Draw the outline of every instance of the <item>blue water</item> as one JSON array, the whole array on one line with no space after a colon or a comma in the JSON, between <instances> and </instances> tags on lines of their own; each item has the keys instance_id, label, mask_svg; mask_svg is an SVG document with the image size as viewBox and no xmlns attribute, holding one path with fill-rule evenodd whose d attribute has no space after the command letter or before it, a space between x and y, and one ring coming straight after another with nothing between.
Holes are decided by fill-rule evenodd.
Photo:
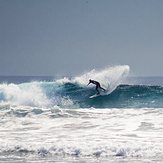
<instances>
[{"instance_id":1,"label":"blue water","mask_svg":"<svg viewBox=\"0 0 163 163\"><path fill-rule=\"evenodd\" d=\"M145 107L150 108L159 108L163 107L163 89L162 85L163 81L163 77L128 77L124 83L118 85L110 94L90 99L89 97L97 93L94 86L90 87L73 82L69 81L63 83L59 83L52 77L26 77L28 76L22 77L0 77L1 84L0 85L0 102L8 102L13 103L17 100L16 102L26 105L30 104L31 105L35 105L40 102L35 100L46 100L41 98L41 94L39 99L36 99L36 96L40 96L37 93L38 89L36 92L31 92L33 88L37 87L41 92L47 99L50 105L56 105L61 107L64 105L64 107L68 107L91 108L91 107L98 108L141 108ZM24 104L20 98L20 93L23 93L26 100ZM71 102L71 106L70 104L63 104L63 99ZM35 104L31 102L31 99L33 99L37 102ZM29 96L32 95L32 97Z\"/></svg>"}]
</instances>

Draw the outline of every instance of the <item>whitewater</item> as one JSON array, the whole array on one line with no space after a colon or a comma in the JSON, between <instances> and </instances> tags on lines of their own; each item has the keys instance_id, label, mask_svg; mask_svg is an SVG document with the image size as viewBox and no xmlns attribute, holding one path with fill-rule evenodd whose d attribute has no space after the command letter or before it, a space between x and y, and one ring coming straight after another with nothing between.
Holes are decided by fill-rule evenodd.
<instances>
[{"instance_id":1,"label":"whitewater","mask_svg":"<svg viewBox=\"0 0 163 163\"><path fill-rule=\"evenodd\" d=\"M123 163L138 162L142 163L157 162L163 162L163 138L162 134L163 130L163 92L162 81L158 82L158 78L154 78L154 82L149 84L150 77L143 84L138 77L130 81L128 75L131 68L127 65L121 65L119 66L107 67L100 70L92 70L71 78L66 77L58 79L47 80L43 79L29 81L19 77L15 78L17 82L11 81L4 77L0 83L0 162L91 162L102 162ZM96 93L94 85L87 86L89 79L98 80L101 84L101 86L108 90L106 96L100 96L92 99L88 98Z\"/></svg>"}]
</instances>

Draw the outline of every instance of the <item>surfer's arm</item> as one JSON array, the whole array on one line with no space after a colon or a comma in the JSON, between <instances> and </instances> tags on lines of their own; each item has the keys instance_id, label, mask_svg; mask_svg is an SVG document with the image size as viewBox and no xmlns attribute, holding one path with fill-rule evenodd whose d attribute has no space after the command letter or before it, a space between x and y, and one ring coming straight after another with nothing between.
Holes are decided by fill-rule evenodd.
<instances>
[{"instance_id":1,"label":"surfer's arm","mask_svg":"<svg viewBox=\"0 0 163 163\"><path fill-rule=\"evenodd\" d=\"M89 84L88 82L87 87L91 82L89 80Z\"/></svg>"}]
</instances>

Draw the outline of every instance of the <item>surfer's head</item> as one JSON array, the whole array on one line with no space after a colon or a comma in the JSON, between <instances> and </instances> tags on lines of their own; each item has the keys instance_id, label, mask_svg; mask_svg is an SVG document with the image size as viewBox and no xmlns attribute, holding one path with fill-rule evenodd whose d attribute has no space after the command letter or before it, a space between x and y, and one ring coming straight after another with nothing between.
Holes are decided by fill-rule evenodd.
<instances>
[{"instance_id":1,"label":"surfer's head","mask_svg":"<svg viewBox=\"0 0 163 163\"><path fill-rule=\"evenodd\" d=\"M91 78L90 80L89 78L89 82L92 82Z\"/></svg>"}]
</instances>

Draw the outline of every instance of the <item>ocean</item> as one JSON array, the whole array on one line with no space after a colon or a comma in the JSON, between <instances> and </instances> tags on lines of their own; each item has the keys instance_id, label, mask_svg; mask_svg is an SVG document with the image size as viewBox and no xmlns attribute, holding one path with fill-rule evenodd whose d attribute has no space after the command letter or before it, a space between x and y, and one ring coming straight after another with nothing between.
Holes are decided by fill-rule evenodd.
<instances>
[{"instance_id":1,"label":"ocean","mask_svg":"<svg viewBox=\"0 0 163 163\"><path fill-rule=\"evenodd\" d=\"M133 77L129 76L130 67L126 65L114 66L99 70L92 70L77 76L72 77L32 76L0 76L0 162L33 162L39 162L87 163L97 163L101 162L118 163L138 163L163 162L163 77ZM89 79L97 80L107 91L105 95L100 96L93 98L89 98L96 93L95 86L91 84L87 86Z\"/></svg>"}]
</instances>

